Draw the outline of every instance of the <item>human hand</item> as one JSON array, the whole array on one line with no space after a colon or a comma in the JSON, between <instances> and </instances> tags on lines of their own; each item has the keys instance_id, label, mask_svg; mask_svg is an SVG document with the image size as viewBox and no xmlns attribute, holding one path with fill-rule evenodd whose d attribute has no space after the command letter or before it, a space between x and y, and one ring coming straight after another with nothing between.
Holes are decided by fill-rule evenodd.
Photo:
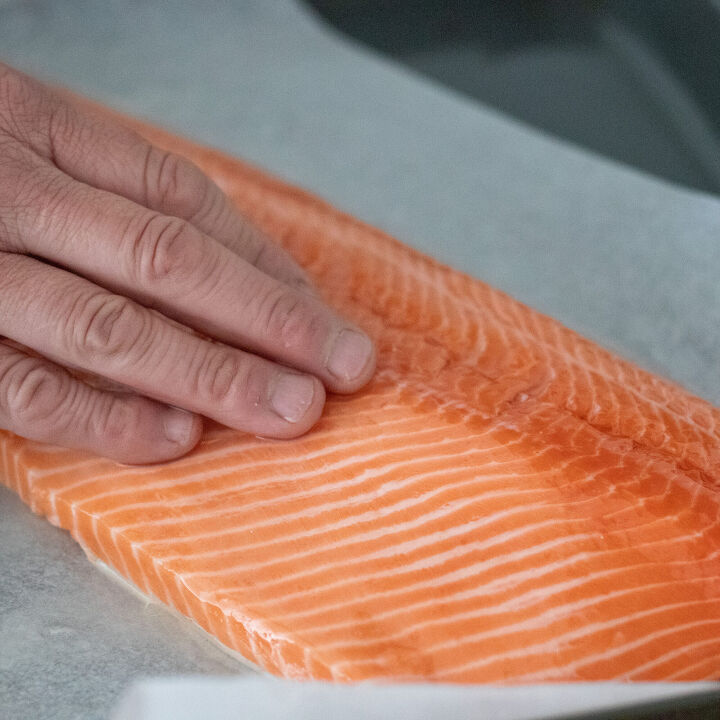
<instances>
[{"instance_id":1,"label":"human hand","mask_svg":"<svg viewBox=\"0 0 720 720\"><path fill-rule=\"evenodd\" d=\"M167 460L185 454L201 437L201 414L240 430L268 437L287 438L304 433L320 418L326 391L353 392L368 382L374 368L374 351L370 339L332 311L315 294L303 272L288 255L240 216L216 185L188 161L154 147L128 129L60 97L32 79L0 63L0 335L14 342L0 342L0 427L32 439L91 450L123 462L140 463ZM115 392L82 382L61 365L93 373L128 388ZM23 352L15 343L30 348L42 358Z\"/></svg>"}]
</instances>

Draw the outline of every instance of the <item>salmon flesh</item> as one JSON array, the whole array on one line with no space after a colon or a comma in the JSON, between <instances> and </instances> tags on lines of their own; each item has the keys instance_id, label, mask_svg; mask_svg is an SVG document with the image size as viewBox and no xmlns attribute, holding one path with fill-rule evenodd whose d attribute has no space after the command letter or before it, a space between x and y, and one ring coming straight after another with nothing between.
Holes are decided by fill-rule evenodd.
<instances>
[{"instance_id":1,"label":"salmon flesh","mask_svg":"<svg viewBox=\"0 0 720 720\"><path fill-rule=\"evenodd\" d=\"M233 650L272 673L293 678L484 683L522 683L581 680L720 680L720 411L676 385L644 371L484 283L446 267L298 189L271 178L241 162L142 125L146 137L193 160L221 186L243 212L292 253L314 279L329 303L360 325L378 343L378 373L368 388L350 397L330 396L322 419L312 432L294 441L263 440L216 426L208 427L198 448L185 458L161 466L127 467L89 454L30 442L6 432L1 433L2 478L33 510L69 531L90 557L100 559L142 591L187 616Z\"/></svg>"}]
</instances>

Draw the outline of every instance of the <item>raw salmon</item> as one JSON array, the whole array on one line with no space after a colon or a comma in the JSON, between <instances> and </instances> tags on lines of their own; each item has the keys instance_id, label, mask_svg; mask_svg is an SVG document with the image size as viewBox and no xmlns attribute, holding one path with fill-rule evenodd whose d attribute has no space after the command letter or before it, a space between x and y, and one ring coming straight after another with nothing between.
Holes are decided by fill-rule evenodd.
<instances>
[{"instance_id":1,"label":"raw salmon","mask_svg":"<svg viewBox=\"0 0 720 720\"><path fill-rule=\"evenodd\" d=\"M102 560L143 591L189 617L229 647L273 673L302 678L486 683L585 680L695 680L720 678L720 411L675 385L642 370L487 285L444 266L299 190L218 153L145 127L147 137L192 159L214 178L245 213L294 254L332 303L370 333L379 347L378 373L368 389L352 397L330 397L321 423L304 438L287 442L262 440L213 425L190 456L163 466L127 467L91 455L30 442L5 432L0 438L4 479L34 510L70 532L90 556Z\"/></svg>"}]
</instances>

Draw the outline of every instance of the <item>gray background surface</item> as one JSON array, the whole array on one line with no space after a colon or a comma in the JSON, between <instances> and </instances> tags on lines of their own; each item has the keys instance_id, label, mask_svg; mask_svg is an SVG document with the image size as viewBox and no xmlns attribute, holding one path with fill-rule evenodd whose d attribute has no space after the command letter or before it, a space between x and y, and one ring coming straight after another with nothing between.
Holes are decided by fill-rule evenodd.
<instances>
[{"instance_id":1,"label":"gray background surface","mask_svg":"<svg viewBox=\"0 0 720 720\"><path fill-rule=\"evenodd\" d=\"M715 710L720 700L720 683L567 683L559 688L555 685L507 686L409 685L405 684L379 686L374 684L289 683L257 676L238 678L208 678L196 676L157 680L141 683L125 695L111 720L237 720L237 708L243 707L243 717L265 720L325 720L330 717L345 720L496 720L571 720L581 714L585 720L608 720L614 708L645 706L644 711L626 712L622 720L673 720L664 712L672 708L682 708L676 717L688 720L717 720ZM699 715L698 706L708 712Z\"/></svg>"},{"instance_id":2,"label":"gray background surface","mask_svg":"<svg viewBox=\"0 0 720 720\"><path fill-rule=\"evenodd\" d=\"M713 402L720 400L720 286L720 199L676 188L547 138L348 43L323 26L294 0L246 0L193 3L0 0L0 57L24 69L248 159L311 190L412 245L497 286L649 368L673 378ZM176 619L128 595L94 570L68 536L35 517L4 489L0 493L0 712L12 717L100 717L131 678L148 673L234 671L236 666L201 638L188 633Z\"/></svg>"}]
</instances>

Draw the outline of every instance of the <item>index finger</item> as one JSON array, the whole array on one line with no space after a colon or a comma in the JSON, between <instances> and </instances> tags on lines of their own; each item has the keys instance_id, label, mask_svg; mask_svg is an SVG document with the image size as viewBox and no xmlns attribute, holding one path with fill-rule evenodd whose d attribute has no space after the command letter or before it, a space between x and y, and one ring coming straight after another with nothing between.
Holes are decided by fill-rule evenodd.
<instances>
[{"instance_id":1,"label":"index finger","mask_svg":"<svg viewBox=\"0 0 720 720\"><path fill-rule=\"evenodd\" d=\"M15 247L74 271L108 289L127 296L205 334L316 375L331 391L354 392L368 382L374 370L375 358L372 343L360 329L344 320L318 299L260 271L187 222L153 212L119 196L79 183L35 157L25 158L34 181L15 192L11 178L0 168L0 198L9 209L4 219L5 232L15 235ZM30 214L21 210L28 201L14 198L16 193L31 194L33 204L44 211Z\"/></svg>"},{"instance_id":2,"label":"index finger","mask_svg":"<svg viewBox=\"0 0 720 720\"><path fill-rule=\"evenodd\" d=\"M168 322L162 317L122 296L112 294L73 274L21 255L0 254L0 273L11 280L6 285L0 310L0 333L56 362L100 375L144 395L211 418L228 426L267 437L290 438L306 432L319 419L324 403L324 388L316 377L302 374L231 347L203 339Z\"/></svg>"}]
</instances>

